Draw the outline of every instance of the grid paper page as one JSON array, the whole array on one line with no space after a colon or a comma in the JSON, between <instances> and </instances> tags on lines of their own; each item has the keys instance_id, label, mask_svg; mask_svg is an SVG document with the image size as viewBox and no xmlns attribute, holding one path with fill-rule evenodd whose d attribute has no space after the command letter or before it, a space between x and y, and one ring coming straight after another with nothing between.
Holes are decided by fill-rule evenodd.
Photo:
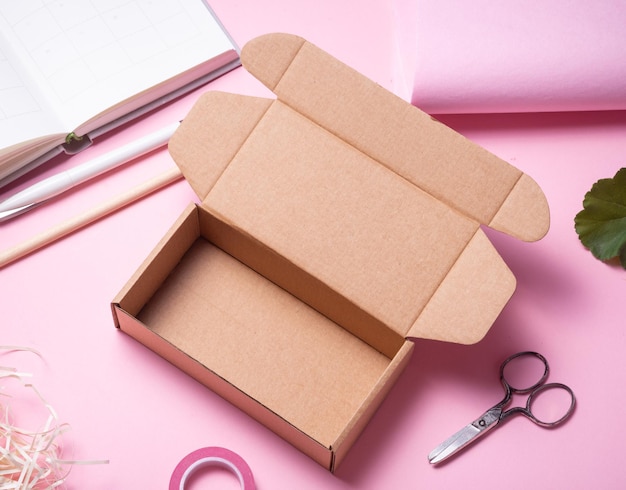
<instances>
[{"instance_id":1,"label":"grid paper page","mask_svg":"<svg viewBox=\"0 0 626 490\"><path fill-rule=\"evenodd\" d=\"M40 93L36 85L23 77L20 68L20 62L13 57L11 52L5 51L0 44L0 148L47 133L58 131L58 123L53 116L47 103Z\"/></svg>"},{"instance_id":2,"label":"grid paper page","mask_svg":"<svg viewBox=\"0 0 626 490\"><path fill-rule=\"evenodd\" d=\"M4 119L35 112L40 111L41 109L36 99L25 85L20 75L15 69L13 65L0 48L0 118Z\"/></svg>"},{"instance_id":3,"label":"grid paper page","mask_svg":"<svg viewBox=\"0 0 626 490\"><path fill-rule=\"evenodd\" d=\"M26 71L40 82L38 88L55 109L68 115L63 117L61 131L70 130L97 113L118 102L232 48L231 43L201 0L111 0L104 2L89 0L27 0L19 2L0 2L0 18L2 25ZM0 66L3 81L0 87L0 109L5 117L12 117L16 111L28 112L38 105L28 98L29 92L16 74L16 68L3 57ZM5 80L12 85L5 88ZM14 97L19 91L20 99Z\"/></svg>"}]
</instances>

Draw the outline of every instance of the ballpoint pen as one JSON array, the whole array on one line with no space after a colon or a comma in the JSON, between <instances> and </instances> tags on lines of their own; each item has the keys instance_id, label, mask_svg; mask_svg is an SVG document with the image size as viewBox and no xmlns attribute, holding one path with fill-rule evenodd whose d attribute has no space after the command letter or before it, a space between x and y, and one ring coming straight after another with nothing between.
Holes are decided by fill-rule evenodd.
<instances>
[{"instance_id":1,"label":"ballpoint pen","mask_svg":"<svg viewBox=\"0 0 626 490\"><path fill-rule=\"evenodd\" d=\"M0 221L7 220L32 209L49 199L62 193L86 181L166 144L180 123L176 122L161 129L78 166L49 177L19 192L0 203Z\"/></svg>"}]
</instances>

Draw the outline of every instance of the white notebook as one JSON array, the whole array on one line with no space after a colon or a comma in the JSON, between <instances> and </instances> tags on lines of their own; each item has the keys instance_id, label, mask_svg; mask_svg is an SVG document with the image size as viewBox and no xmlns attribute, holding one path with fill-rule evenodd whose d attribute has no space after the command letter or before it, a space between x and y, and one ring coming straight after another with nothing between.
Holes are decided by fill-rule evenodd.
<instances>
[{"instance_id":1,"label":"white notebook","mask_svg":"<svg viewBox=\"0 0 626 490\"><path fill-rule=\"evenodd\" d=\"M239 65L239 49L204 0L30 0L15 2L0 2L0 185L10 181L62 151L75 152L89 145L93 138L189 91Z\"/></svg>"}]
</instances>

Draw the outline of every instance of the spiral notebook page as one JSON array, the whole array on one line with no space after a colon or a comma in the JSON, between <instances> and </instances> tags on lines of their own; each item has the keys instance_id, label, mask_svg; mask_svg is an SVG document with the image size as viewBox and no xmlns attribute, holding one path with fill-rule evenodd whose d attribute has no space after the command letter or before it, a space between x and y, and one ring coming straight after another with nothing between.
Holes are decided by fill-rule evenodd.
<instances>
[{"instance_id":1,"label":"spiral notebook page","mask_svg":"<svg viewBox=\"0 0 626 490\"><path fill-rule=\"evenodd\" d=\"M22 140L41 135L44 126L51 131L62 132L71 129L110 106L233 48L233 44L202 0L116 0L104 2L89 0L41 1L28 0L20 2L0 2L0 25L3 39L0 60L0 148L12 144L7 132L15 133L15 138ZM45 116L52 110L56 116Z\"/></svg>"}]
</instances>

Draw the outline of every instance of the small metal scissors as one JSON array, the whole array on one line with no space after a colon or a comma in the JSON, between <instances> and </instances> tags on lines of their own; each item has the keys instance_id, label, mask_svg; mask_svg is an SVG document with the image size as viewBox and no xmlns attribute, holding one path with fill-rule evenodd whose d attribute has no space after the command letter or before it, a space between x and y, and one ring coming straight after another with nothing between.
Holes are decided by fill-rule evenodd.
<instances>
[{"instance_id":1,"label":"small metal scissors","mask_svg":"<svg viewBox=\"0 0 626 490\"><path fill-rule=\"evenodd\" d=\"M576 403L573 391L566 385L559 383L545 383L549 373L548 361L542 355L535 352L526 351L512 355L503 362L500 368L500 379L505 391L504 399L487 411L477 419L453 435L434 449L428 456L429 462L433 464L440 463L490 431L512 415L522 414L538 425L544 427L553 427L565 421L572 413ZM518 388L511 385L505 377L505 369L510 362L522 357L537 357L545 367L544 373L537 382L528 387ZM549 390L564 390L571 398L571 403L562 416L556 420L544 421L535 416L532 411L532 405L538 395ZM503 410L511 400L514 393L521 394L529 394L525 407L514 407L508 410Z\"/></svg>"}]
</instances>

